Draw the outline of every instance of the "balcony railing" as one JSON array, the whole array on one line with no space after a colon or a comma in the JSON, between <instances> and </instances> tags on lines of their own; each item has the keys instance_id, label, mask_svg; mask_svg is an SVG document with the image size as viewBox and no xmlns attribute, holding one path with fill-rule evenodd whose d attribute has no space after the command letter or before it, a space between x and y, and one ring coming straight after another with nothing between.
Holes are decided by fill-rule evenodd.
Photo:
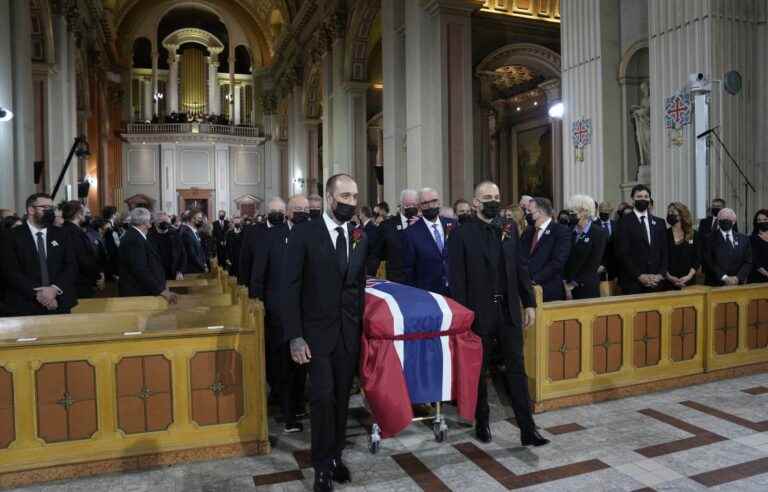
<instances>
[{"instance_id":1,"label":"balcony railing","mask_svg":"<svg viewBox=\"0 0 768 492\"><path fill-rule=\"evenodd\" d=\"M128 134L146 135L147 134L193 134L197 133L201 134L220 135L251 138L256 138L263 137L263 133L261 127L223 125L206 123L199 123L193 122L191 123L130 123L125 125L123 133Z\"/></svg>"}]
</instances>

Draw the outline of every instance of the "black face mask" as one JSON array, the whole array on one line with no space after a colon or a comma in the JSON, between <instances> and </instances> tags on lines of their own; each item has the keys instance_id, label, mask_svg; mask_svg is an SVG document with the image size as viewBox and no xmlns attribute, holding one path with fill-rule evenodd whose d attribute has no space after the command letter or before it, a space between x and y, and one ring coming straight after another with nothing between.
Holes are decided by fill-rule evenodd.
<instances>
[{"instance_id":1,"label":"black face mask","mask_svg":"<svg viewBox=\"0 0 768 492\"><path fill-rule=\"evenodd\" d=\"M730 232L731 231L733 227L733 223L731 220L727 219L723 219L718 221L718 225L720 229L721 230L725 232Z\"/></svg>"},{"instance_id":2,"label":"black face mask","mask_svg":"<svg viewBox=\"0 0 768 492\"><path fill-rule=\"evenodd\" d=\"M757 229L762 232L764 232L768 231L768 222L761 222L757 224Z\"/></svg>"},{"instance_id":3,"label":"black face mask","mask_svg":"<svg viewBox=\"0 0 768 492\"><path fill-rule=\"evenodd\" d=\"M671 226L675 226L679 221L679 217L676 215L668 215L666 218L667 223Z\"/></svg>"},{"instance_id":4,"label":"black face mask","mask_svg":"<svg viewBox=\"0 0 768 492\"><path fill-rule=\"evenodd\" d=\"M42 217L40 220L42 226L47 228L53 225L55 220L55 213L53 209L46 209L43 213Z\"/></svg>"},{"instance_id":5,"label":"black face mask","mask_svg":"<svg viewBox=\"0 0 768 492\"><path fill-rule=\"evenodd\" d=\"M169 224L166 222L161 222L156 225L158 230L164 232L168 230L169 228Z\"/></svg>"},{"instance_id":6,"label":"black face mask","mask_svg":"<svg viewBox=\"0 0 768 492\"><path fill-rule=\"evenodd\" d=\"M91 216L85 216L83 219L82 224L81 222L82 227L89 227L91 224L92 219Z\"/></svg>"},{"instance_id":7,"label":"black face mask","mask_svg":"<svg viewBox=\"0 0 768 492\"><path fill-rule=\"evenodd\" d=\"M310 218L314 220L320 218L322 214L322 210L320 209L311 209L309 213Z\"/></svg>"},{"instance_id":8,"label":"black face mask","mask_svg":"<svg viewBox=\"0 0 768 492\"><path fill-rule=\"evenodd\" d=\"M579 220L578 215L574 214L569 214L568 219L569 217L569 224L571 227L575 227L578 224Z\"/></svg>"},{"instance_id":9,"label":"black face mask","mask_svg":"<svg viewBox=\"0 0 768 492\"><path fill-rule=\"evenodd\" d=\"M225 219L225 215L224 214L220 214L219 217L220 220L224 220Z\"/></svg>"},{"instance_id":10,"label":"black face mask","mask_svg":"<svg viewBox=\"0 0 768 492\"><path fill-rule=\"evenodd\" d=\"M533 226L535 223L535 221L531 213L526 213L525 216L526 223L530 226Z\"/></svg>"},{"instance_id":11,"label":"black face mask","mask_svg":"<svg viewBox=\"0 0 768 492\"><path fill-rule=\"evenodd\" d=\"M472 219L472 215L468 213L466 214L462 214L458 216L458 220L460 224L463 224L468 222Z\"/></svg>"},{"instance_id":12,"label":"black face mask","mask_svg":"<svg viewBox=\"0 0 768 492\"><path fill-rule=\"evenodd\" d=\"M439 215L440 209L437 207L432 207L434 208L423 209L422 212L423 217L430 221L434 221Z\"/></svg>"},{"instance_id":13,"label":"black face mask","mask_svg":"<svg viewBox=\"0 0 768 492\"><path fill-rule=\"evenodd\" d=\"M279 225L284 223L285 217L283 213L284 212L276 212L272 211L274 212L269 212L267 219L272 225Z\"/></svg>"},{"instance_id":14,"label":"black face mask","mask_svg":"<svg viewBox=\"0 0 768 492\"><path fill-rule=\"evenodd\" d=\"M562 216L558 218L558 223L562 225L569 226L571 225L569 216Z\"/></svg>"},{"instance_id":15,"label":"black face mask","mask_svg":"<svg viewBox=\"0 0 768 492\"><path fill-rule=\"evenodd\" d=\"M723 208L713 207L710 210L712 217L716 218L722 209Z\"/></svg>"},{"instance_id":16,"label":"black face mask","mask_svg":"<svg viewBox=\"0 0 768 492\"><path fill-rule=\"evenodd\" d=\"M307 212L299 211L294 211L292 217L292 221L294 224L298 224L303 223L309 220L310 216L311 215Z\"/></svg>"},{"instance_id":17,"label":"black face mask","mask_svg":"<svg viewBox=\"0 0 768 492\"><path fill-rule=\"evenodd\" d=\"M600 213L599 216L601 221L605 221L603 222L609 221L610 217L610 214L608 213Z\"/></svg>"},{"instance_id":18,"label":"black face mask","mask_svg":"<svg viewBox=\"0 0 768 492\"><path fill-rule=\"evenodd\" d=\"M499 213L500 209L500 201L491 200L493 201L482 202L482 215L489 219L493 219L497 217Z\"/></svg>"},{"instance_id":19,"label":"black face mask","mask_svg":"<svg viewBox=\"0 0 768 492\"><path fill-rule=\"evenodd\" d=\"M419 210L415 207L408 207L403 210L403 215L408 219L410 219L416 216Z\"/></svg>"},{"instance_id":20,"label":"black face mask","mask_svg":"<svg viewBox=\"0 0 768 492\"><path fill-rule=\"evenodd\" d=\"M636 210L640 212L644 212L649 209L650 202L647 200L635 200L634 205Z\"/></svg>"},{"instance_id":21,"label":"black face mask","mask_svg":"<svg viewBox=\"0 0 768 492\"><path fill-rule=\"evenodd\" d=\"M355 206L340 202L336 202L336 206L333 212L334 217L341 223L345 223L351 220L355 215L357 207Z\"/></svg>"},{"instance_id":22,"label":"black face mask","mask_svg":"<svg viewBox=\"0 0 768 492\"><path fill-rule=\"evenodd\" d=\"M203 226L204 222L203 220L195 220L194 223L195 227L199 228Z\"/></svg>"},{"instance_id":23,"label":"black face mask","mask_svg":"<svg viewBox=\"0 0 768 492\"><path fill-rule=\"evenodd\" d=\"M236 233L239 233L241 229L241 225L239 224L235 224L233 228Z\"/></svg>"},{"instance_id":24,"label":"black face mask","mask_svg":"<svg viewBox=\"0 0 768 492\"><path fill-rule=\"evenodd\" d=\"M246 221L245 224L247 226L251 226L253 224L252 221Z\"/></svg>"}]
</instances>

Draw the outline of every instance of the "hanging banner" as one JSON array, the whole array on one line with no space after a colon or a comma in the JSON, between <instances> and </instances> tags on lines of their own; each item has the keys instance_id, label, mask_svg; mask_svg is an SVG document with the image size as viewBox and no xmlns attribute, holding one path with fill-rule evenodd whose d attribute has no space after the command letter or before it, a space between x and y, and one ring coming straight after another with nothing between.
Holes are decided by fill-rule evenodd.
<instances>
[{"instance_id":1,"label":"hanging banner","mask_svg":"<svg viewBox=\"0 0 768 492\"><path fill-rule=\"evenodd\" d=\"M577 120L572 123L572 140L575 151L575 157L577 161L584 161L583 148L591 143L592 129L592 124L591 119L580 119L582 120Z\"/></svg>"},{"instance_id":2,"label":"hanging banner","mask_svg":"<svg viewBox=\"0 0 768 492\"><path fill-rule=\"evenodd\" d=\"M689 93L682 93L665 98L665 125L670 145L680 146L684 143L683 132L683 128L690 124L692 109L691 98Z\"/></svg>"}]
</instances>

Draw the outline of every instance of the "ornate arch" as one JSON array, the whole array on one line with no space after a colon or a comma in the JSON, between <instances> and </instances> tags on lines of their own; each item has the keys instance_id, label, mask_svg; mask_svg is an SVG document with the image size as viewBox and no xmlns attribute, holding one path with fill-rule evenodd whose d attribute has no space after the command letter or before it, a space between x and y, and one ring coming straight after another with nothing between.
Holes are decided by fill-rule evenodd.
<instances>
[{"instance_id":1,"label":"ornate arch","mask_svg":"<svg viewBox=\"0 0 768 492\"><path fill-rule=\"evenodd\" d=\"M345 75L348 80L359 81L368 81L368 72L369 38L372 26L381 9L381 0L362 0L356 4L347 27L348 35L346 41Z\"/></svg>"},{"instance_id":2,"label":"ornate arch","mask_svg":"<svg viewBox=\"0 0 768 492\"><path fill-rule=\"evenodd\" d=\"M521 66L526 67L548 79L561 79L561 58L559 54L543 46L530 43L517 43L504 46L494 51L483 59L478 65L474 72L481 81L481 99L490 102L492 91L491 87L493 82L498 75L497 70L502 67L512 67Z\"/></svg>"},{"instance_id":3,"label":"ornate arch","mask_svg":"<svg viewBox=\"0 0 768 492\"><path fill-rule=\"evenodd\" d=\"M224 44L215 36L207 31L196 28L185 28L174 31L161 41L162 46L171 51L186 43L192 43L200 45L206 48L212 53L219 54L224 48Z\"/></svg>"},{"instance_id":4,"label":"ornate arch","mask_svg":"<svg viewBox=\"0 0 768 492\"><path fill-rule=\"evenodd\" d=\"M649 46L647 39L641 39L630 46L626 49L618 66L617 77L619 81L625 80L628 76L627 73L636 54L643 50L648 50Z\"/></svg>"}]
</instances>

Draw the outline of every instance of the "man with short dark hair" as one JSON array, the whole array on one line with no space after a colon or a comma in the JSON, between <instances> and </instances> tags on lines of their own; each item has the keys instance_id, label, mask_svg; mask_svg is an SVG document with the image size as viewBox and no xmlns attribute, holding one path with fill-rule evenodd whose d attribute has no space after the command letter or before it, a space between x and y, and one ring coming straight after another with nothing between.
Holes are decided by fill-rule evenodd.
<instances>
[{"instance_id":1,"label":"man with short dark hair","mask_svg":"<svg viewBox=\"0 0 768 492\"><path fill-rule=\"evenodd\" d=\"M229 274L239 279L239 270L240 266L239 262L241 253L243 236L243 225L241 217L236 216L232 220L232 228L227 232L226 239L226 264Z\"/></svg>"},{"instance_id":2,"label":"man with short dark hair","mask_svg":"<svg viewBox=\"0 0 768 492\"><path fill-rule=\"evenodd\" d=\"M77 302L76 291L77 264L74 252L68 241L66 232L53 226L55 216L53 201L49 194L37 193L30 196L26 202L27 219L24 225L8 230L3 238L0 260L6 286L5 301L10 314L20 316L28 315L67 314Z\"/></svg>"},{"instance_id":3,"label":"man with short dark hair","mask_svg":"<svg viewBox=\"0 0 768 492\"><path fill-rule=\"evenodd\" d=\"M374 208L374 221L378 227L381 223L389 217L390 211L390 207L386 201L379 202Z\"/></svg>"},{"instance_id":4,"label":"man with short dark hair","mask_svg":"<svg viewBox=\"0 0 768 492\"><path fill-rule=\"evenodd\" d=\"M218 220L214 221L213 226L213 236L216 242L216 248L217 258L219 265L224 266L226 261L225 251L226 247L226 236L229 229L229 220L226 219L226 211L220 209L218 217Z\"/></svg>"},{"instance_id":5,"label":"man with short dark hair","mask_svg":"<svg viewBox=\"0 0 768 492\"><path fill-rule=\"evenodd\" d=\"M310 220L318 220L322 218L322 202L323 200L321 196L317 194L310 194L308 197L309 206Z\"/></svg>"},{"instance_id":6,"label":"man with short dark hair","mask_svg":"<svg viewBox=\"0 0 768 492\"><path fill-rule=\"evenodd\" d=\"M719 228L717 227L718 221L718 216L721 211L726 208L726 203L724 199L720 198L713 198L711 201L707 216L699 221L698 229L697 231L699 235L699 243L702 244L706 243L711 234ZM738 228L734 228L733 232L738 232Z\"/></svg>"},{"instance_id":7,"label":"man with short dark hair","mask_svg":"<svg viewBox=\"0 0 768 492\"><path fill-rule=\"evenodd\" d=\"M375 244L377 240L378 230L378 226L373 219L373 215L369 206L363 206L358 208L358 220L360 225L363 229L368 239L369 245Z\"/></svg>"},{"instance_id":8,"label":"man with short dark hair","mask_svg":"<svg viewBox=\"0 0 768 492\"><path fill-rule=\"evenodd\" d=\"M62 228L67 234L67 240L74 253L78 268L78 273L75 285L78 299L91 298L95 296L97 286L102 279L102 268L98 259L96 250L91 240L82 228L85 216L84 208L81 202L74 200L65 202L60 207L64 221Z\"/></svg>"},{"instance_id":9,"label":"man with short dark hair","mask_svg":"<svg viewBox=\"0 0 768 492\"><path fill-rule=\"evenodd\" d=\"M528 263L528 267L533 283L541 286L543 291L543 298L545 302L565 299L565 292L563 282L564 269L569 257L572 242L570 228L552 220L553 209L551 200L541 197L535 197L528 202L528 211L533 221L533 225L527 228L521 239L521 253Z\"/></svg>"},{"instance_id":10,"label":"man with short dark hair","mask_svg":"<svg viewBox=\"0 0 768 492\"><path fill-rule=\"evenodd\" d=\"M118 252L120 241L120 236L122 232L120 227L117 223L117 208L113 206L105 206L102 210L102 219L106 221L109 225L104 237L104 241L106 252L106 259L105 276L106 280L112 280L117 276L118 264Z\"/></svg>"},{"instance_id":11,"label":"man with short dark hair","mask_svg":"<svg viewBox=\"0 0 768 492\"><path fill-rule=\"evenodd\" d=\"M184 271L181 273L203 273L208 271L207 260L200 232L205 223L202 210L194 209L184 213L182 216L182 225L179 232L182 245L183 245L186 259Z\"/></svg>"},{"instance_id":12,"label":"man with short dark hair","mask_svg":"<svg viewBox=\"0 0 768 492\"><path fill-rule=\"evenodd\" d=\"M632 187L631 196L634 205L632 212L619 221L615 234L615 255L619 266L619 283L623 294L635 294L662 291L667 271L668 258L667 253L667 239L665 221L652 215L649 210L651 196L650 189L645 185L639 184Z\"/></svg>"},{"instance_id":13,"label":"man with short dark hair","mask_svg":"<svg viewBox=\"0 0 768 492\"><path fill-rule=\"evenodd\" d=\"M152 227L147 235L149 241L159 254L165 275L166 280L179 280L183 279L183 273L186 268L186 256L185 249L176 230L171 227L170 218L166 212L159 211L155 213Z\"/></svg>"},{"instance_id":14,"label":"man with short dark hair","mask_svg":"<svg viewBox=\"0 0 768 492\"><path fill-rule=\"evenodd\" d=\"M459 223L462 224L473 218L473 212L471 206L469 202L463 199L459 199L454 202L453 208L456 215Z\"/></svg>"},{"instance_id":15,"label":"man with short dark hair","mask_svg":"<svg viewBox=\"0 0 768 492\"><path fill-rule=\"evenodd\" d=\"M322 218L295 228L289 239L284 272L282 301L282 317L293 360L300 364L309 364L311 411L312 463L315 469L314 491L333 491L333 481L343 483L351 481L349 470L342 461L342 452L346 443L346 428L351 385L358 366L365 294L365 260L367 255L368 243L364 233L354 233L350 222L356 211L359 189L353 178L345 174L331 176L326 184L326 210Z\"/></svg>"}]
</instances>

